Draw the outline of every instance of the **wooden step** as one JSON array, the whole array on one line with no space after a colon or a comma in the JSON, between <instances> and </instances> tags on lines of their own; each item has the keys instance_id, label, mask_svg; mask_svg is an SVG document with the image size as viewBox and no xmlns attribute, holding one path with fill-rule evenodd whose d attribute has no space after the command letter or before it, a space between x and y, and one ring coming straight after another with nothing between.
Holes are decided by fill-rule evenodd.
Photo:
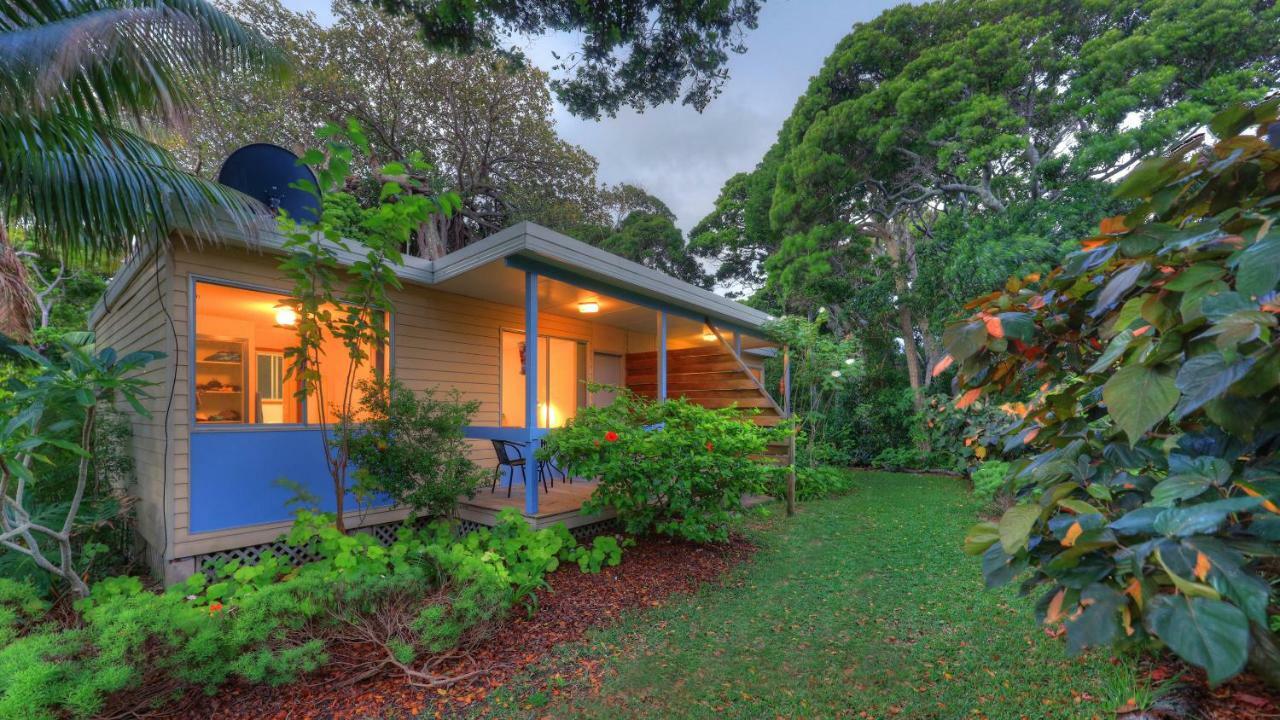
<instances>
[{"instance_id":1,"label":"wooden step","mask_svg":"<svg viewBox=\"0 0 1280 720\"><path fill-rule=\"evenodd\" d=\"M669 392L695 392L714 391L755 393L759 392L758 386L750 379L736 373L726 373L722 375L718 374L699 374L692 378L686 375L682 375L676 378L668 377L667 387ZM649 390L656 390L657 385L656 378L650 382L628 383L629 387L634 391Z\"/></svg>"},{"instance_id":2,"label":"wooden step","mask_svg":"<svg viewBox=\"0 0 1280 720\"><path fill-rule=\"evenodd\" d=\"M669 388L673 382L716 384L723 382L743 381L754 385L746 374L739 369L735 368L702 368L695 370L668 371L667 378ZM645 370L626 373L626 385L657 384L657 371Z\"/></svg>"},{"instance_id":3,"label":"wooden step","mask_svg":"<svg viewBox=\"0 0 1280 720\"><path fill-rule=\"evenodd\" d=\"M679 359L671 358L667 364L668 373L675 372L687 372L712 369L731 369L741 371L741 367L735 359L729 355L722 354ZM656 371L657 366L656 359L649 361L626 361L626 368L628 372L643 371Z\"/></svg>"},{"instance_id":4,"label":"wooden step","mask_svg":"<svg viewBox=\"0 0 1280 720\"><path fill-rule=\"evenodd\" d=\"M729 355L728 351L717 343L692 348L674 349L668 349L667 354L669 360L680 358L699 357L714 355ZM647 352L628 353L626 357L627 361L643 361L656 362L657 351L645 351Z\"/></svg>"}]
</instances>

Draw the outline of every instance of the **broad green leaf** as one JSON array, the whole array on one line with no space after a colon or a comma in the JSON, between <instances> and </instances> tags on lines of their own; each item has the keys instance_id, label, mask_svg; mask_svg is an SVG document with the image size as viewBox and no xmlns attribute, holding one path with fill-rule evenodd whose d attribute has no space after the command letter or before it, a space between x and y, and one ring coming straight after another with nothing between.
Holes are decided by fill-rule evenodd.
<instances>
[{"instance_id":1,"label":"broad green leaf","mask_svg":"<svg viewBox=\"0 0 1280 720\"><path fill-rule=\"evenodd\" d=\"M1154 555L1158 563L1168 576L1178 591L1189 597L1201 597L1216 600L1221 599L1220 593L1212 587L1198 583L1183 577L1169 566L1161 552L1157 550ZM1171 552L1176 556L1181 549L1174 547Z\"/></svg>"},{"instance_id":2,"label":"broad green leaf","mask_svg":"<svg viewBox=\"0 0 1280 720\"><path fill-rule=\"evenodd\" d=\"M1216 538L1194 537L1182 541L1186 546L1205 555L1210 561L1209 581L1216 590L1229 598L1244 611L1251 621L1263 627L1267 626L1267 614L1271 590L1270 584L1245 567L1243 558Z\"/></svg>"},{"instance_id":3,"label":"broad green leaf","mask_svg":"<svg viewBox=\"0 0 1280 720\"><path fill-rule=\"evenodd\" d=\"M1135 443L1149 430L1168 416L1178 401L1178 390L1171 373L1138 365L1132 365L1122 368L1111 377L1103 387L1103 397L1110 414L1128 437L1131 444Z\"/></svg>"},{"instance_id":4,"label":"broad green leaf","mask_svg":"<svg viewBox=\"0 0 1280 720\"><path fill-rule=\"evenodd\" d=\"M1189 499L1201 494L1209 488L1211 484L1207 478L1192 476L1170 476L1156 485L1152 490L1152 502L1158 505L1165 506L1172 505L1175 501Z\"/></svg>"},{"instance_id":5,"label":"broad green leaf","mask_svg":"<svg viewBox=\"0 0 1280 720\"><path fill-rule=\"evenodd\" d=\"M1198 534L1210 534L1216 531L1231 513L1247 511L1260 507L1264 498L1250 497L1237 497L1228 499L1167 509L1160 513L1154 523L1154 531L1172 537L1185 537Z\"/></svg>"},{"instance_id":6,"label":"broad green leaf","mask_svg":"<svg viewBox=\"0 0 1280 720\"><path fill-rule=\"evenodd\" d=\"M1136 284L1142 273L1146 271L1149 266L1144 262L1139 262L1114 275L1099 294L1091 314L1096 317L1102 315Z\"/></svg>"},{"instance_id":7,"label":"broad green leaf","mask_svg":"<svg viewBox=\"0 0 1280 720\"><path fill-rule=\"evenodd\" d=\"M1221 352L1213 352L1190 358L1177 373L1176 387L1182 394L1182 400L1178 404L1174 419L1180 419L1193 412L1209 401L1225 393L1230 386L1249 372L1255 362L1252 357L1244 357L1234 362L1228 362Z\"/></svg>"},{"instance_id":8,"label":"broad green leaf","mask_svg":"<svg viewBox=\"0 0 1280 720\"><path fill-rule=\"evenodd\" d=\"M943 333L943 344L958 364L976 353L984 347L988 336L984 323L980 322L967 322L948 327Z\"/></svg>"},{"instance_id":9,"label":"broad green leaf","mask_svg":"<svg viewBox=\"0 0 1280 720\"><path fill-rule=\"evenodd\" d=\"M1039 506L1028 504L1020 504L1010 508L1003 515L998 526L998 533L1001 546L1005 553L1012 554L1026 547L1031 532L1042 511Z\"/></svg>"},{"instance_id":10,"label":"broad green leaf","mask_svg":"<svg viewBox=\"0 0 1280 720\"><path fill-rule=\"evenodd\" d=\"M1164 285L1164 289L1180 292L1185 292L1211 281L1218 280L1226 273L1220 265L1212 263L1198 263L1185 269Z\"/></svg>"},{"instance_id":11,"label":"broad green leaf","mask_svg":"<svg viewBox=\"0 0 1280 720\"><path fill-rule=\"evenodd\" d=\"M1134 337L1133 330L1125 329L1113 338L1105 350L1086 371L1090 373L1097 373L1107 368L1127 350Z\"/></svg>"},{"instance_id":12,"label":"broad green leaf","mask_svg":"<svg viewBox=\"0 0 1280 720\"><path fill-rule=\"evenodd\" d=\"M1236 288L1239 293L1247 297L1258 298L1274 290L1280 279L1280 230L1273 230L1260 240L1247 248L1234 260L1233 265L1236 270Z\"/></svg>"},{"instance_id":13,"label":"broad green leaf","mask_svg":"<svg viewBox=\"0 0 1280 720\"><path fill-rule=\"evenodd\" d=\"M987 551L990 546L999 541L999 535L998 526L991 522L983 522L971 527L967 533L964 542L964 551L970 555L981 555Z\"/></svg>"},{"instance_id":14,"label":"broad green leaf","mask_svg":"<svg viewBox=\"0 0 1280 720\"><path fill-rule=\"evenodd\" d=\"M1225 602L1203 598L1188 598L1176 595L1160 595L1151 601L1145 615L1145 623L1148 630L1160 639L1183 660L1206 670L1210 683L1217 684L1239 673L1245 665L1249 640L1248 620L1239 609Z\"/></svg>"},{"instance_id":15,"label":"broad green leaf","mask_svg":"<svg viewBox=\"0 0 1280 720\"><path fill-rule=\"evenodd\" d=\"M1034 338L1035 326L1030 314L1022 312L1005 312L998 315L1005 338L1018 339L1023 342L1031 342Z\"/></svg>"},{"instance_id":16,"label":"broad green leaf","mask_svg":"<svg viewBox=\"0 0 1280 720\"><path fill-rule=\"evenodd\" d=\"M1079 614L1071 617L1066 622L1068 654L1075 655L1089 648L1108 646L1121 637L1121 610L1126 604L1125 597L1114 589L1101 583L1095 583L1088 586L1081 595L1082 610Z\"/></svg>"}]
</instances>

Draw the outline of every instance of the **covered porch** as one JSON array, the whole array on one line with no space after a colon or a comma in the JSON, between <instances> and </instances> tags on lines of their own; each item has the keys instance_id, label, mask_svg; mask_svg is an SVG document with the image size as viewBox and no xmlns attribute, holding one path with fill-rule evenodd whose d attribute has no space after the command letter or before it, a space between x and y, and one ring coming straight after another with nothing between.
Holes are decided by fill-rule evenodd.
<instances>
[{"instance_id":1,"label":"covered porch","mask_svg":"<svg viewBox=\"0 0 1280 720\"><path fill-rule=\"evenodd\" d=\"M540 484L534 455L548 431L570 422L581 408L611 403L614 392L588 392L587 383L623 386L641 395L662 399L682 395L709 407L736 406L759 409L758 423L773 425L787 414L764 385L764 358L784 351L763 338L760 328L767 315L590 247L600 258L581 251L573 262L558 262L541 253L518 253L471 265L455 275L438 281L439 290L519 308L520 325L502 329L499 345L498 388L467 433L481 467L498 473L498 481L459 501L461 519L492 526L500 510L516 507L535 528L562 522L571 528L612 519L612 510L587 515L580 511L597 487L590 479L576 477L571 485L556 472L553 486ZM526 462L524 473L497 462L498 443ZM595 273L592 260L606 261ZM690 296L679 302L675 289Z\"/></svg>"}]
</instances>

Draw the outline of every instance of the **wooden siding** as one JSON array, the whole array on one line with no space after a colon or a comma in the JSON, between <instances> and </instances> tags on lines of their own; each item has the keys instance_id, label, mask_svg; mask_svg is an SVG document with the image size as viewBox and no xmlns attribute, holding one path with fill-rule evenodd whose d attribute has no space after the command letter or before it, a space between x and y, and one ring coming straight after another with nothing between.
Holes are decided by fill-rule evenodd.
<instances>
[{"instance_id":1,"label":"wooden siding","mask_svg":"<svg viewBox=\"0 0 1280 720\"><path fill-rule=\"evenodd\" d=\"M464 399L480 401L480 409L471 424L479 426L497 426L499 419L499 348L501 329L524 330L524 309L413 286L408 286L394 294L392 369L396 376L416 391L432 387L446 390L457 387ZM189 533L189 396L187 344L189 319L188 294L192 276L287 292L290 284L277 269L280 258L243 249L206 247L198 250L178 248L174 256L175 274L171 285L175 326L181 341L173 357L179 380L174 394L171 426L174 516L172 559L272 540L282 530L284 523L207 533ZM628 333L581 318L543 314L539 317L539 333L589 342L588 377L594 351L625 355L628 351ZM472 441L472 459L486 469L494 463L490 442ZM366 517L365 524L388 521L388 515Z\"/></svg>"},{"instance_id":2,"label":"wooden siding","mask_svg":"<svg viewBox=\"0 0 1280 720\"><path fill-rule=\"evenodd\" d=\"M160 568L163 552L173 538L171 509L165 504L167 459L165 426L167 405L174 380L174 336L164 310L173 315L171 274L172 256L166 251L133 258L131 262L140 266L127 285L109 293L93 324L99 347L114 347L120 355L136 351L149 350L163 352L167 356L141 370L137 376L153 384L142 404L150 412L150 417L136 413L123 403L119 409L130 418L132 433L131 445L135 466L136 485L132 490L139 499L137 510L138 530L148 545L149 559L153 567ZM161 300L168 300L163 308Z\"/></svg>"}]
</instances>

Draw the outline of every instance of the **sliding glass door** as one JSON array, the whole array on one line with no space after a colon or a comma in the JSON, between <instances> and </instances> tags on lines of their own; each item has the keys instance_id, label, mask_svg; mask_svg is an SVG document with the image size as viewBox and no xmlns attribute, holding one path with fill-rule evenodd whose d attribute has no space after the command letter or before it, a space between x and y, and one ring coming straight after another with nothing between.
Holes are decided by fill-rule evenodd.
<instances>
[{"instance_id":1,"label":"sliding glass door","mask_svg":"<svg viewBox=\"0 0 1280 720\"><path fill-rule=\"evenodd\" d=\"M586 404L586 343L576 340L539 335L538 340L538 426L543 428L563 426L575 416L578 408ZM523 427L525 423L527 349L524 332L503 330L501 334L501 359L500 425L506 427Z\"/></svg>"}]
</instances>

